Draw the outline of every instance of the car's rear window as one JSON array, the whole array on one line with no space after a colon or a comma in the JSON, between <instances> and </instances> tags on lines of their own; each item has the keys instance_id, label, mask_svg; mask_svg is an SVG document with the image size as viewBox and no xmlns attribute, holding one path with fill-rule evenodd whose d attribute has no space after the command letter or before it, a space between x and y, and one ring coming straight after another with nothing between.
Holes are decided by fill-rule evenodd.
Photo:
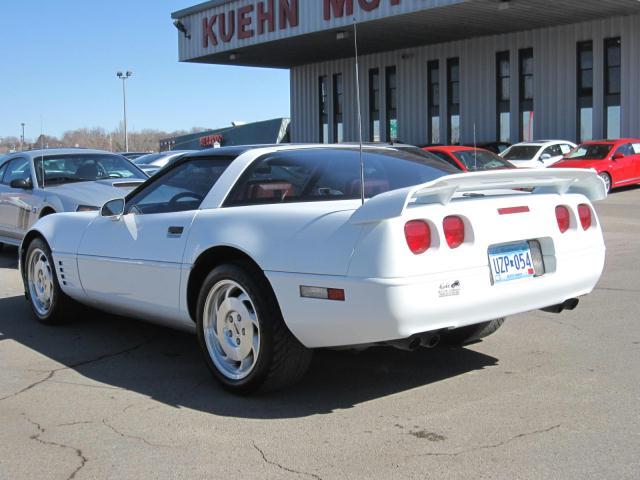
<instances>
[{"instance_id":1,"label":"car's rear window","mask_svg":"<svg viewBox=\"0 0 640 480\"><path fill-rule=\"evenodd\" d=\"M360 165L358 149L340 149L336 148L281 151L263 156L255 161L242 176L233 188L226 201L225 206L356 199L361 197ZM364 189L366 197L371 197L387 191L425 183L446 175L460 172L440 160L424 153L419 154L407 149L368 149L363 153L365 176Z\"/></svg>"}]
</instances>

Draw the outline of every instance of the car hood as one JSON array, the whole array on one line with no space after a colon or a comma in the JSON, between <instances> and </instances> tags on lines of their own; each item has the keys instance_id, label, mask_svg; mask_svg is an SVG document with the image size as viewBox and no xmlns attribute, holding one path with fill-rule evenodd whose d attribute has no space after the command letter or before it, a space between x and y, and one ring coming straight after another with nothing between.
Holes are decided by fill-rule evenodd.
<instances>
[{"instance_id":1,"label":"car hood","mask_svg":"<svg viewBox=\"0 0 640 480\"><path fill-rule=\"evenodd\" d=\"M565 159L553 164L553 168L581 168L588 169L592 168L598 170L599 166L603 164L604 160L575 160Z\"/></svg>"},{"instance_id":2,"label":"car hood","mask_svg":"<svg viewBox=\"0 0 640 480\"><path fill-rule=\"evenodd\" d=\"M108 201L117 198L122 198L144 181L138 180L111 179L109 180L101 180L89 182L80 182L49 186L45 186L45 190L47 194L60 196L59 197L69 203L75 203L75 206L80 205L86 205L99 207ZM74 206L65 206L65 210Z\"/></svg>"}]
</instances>

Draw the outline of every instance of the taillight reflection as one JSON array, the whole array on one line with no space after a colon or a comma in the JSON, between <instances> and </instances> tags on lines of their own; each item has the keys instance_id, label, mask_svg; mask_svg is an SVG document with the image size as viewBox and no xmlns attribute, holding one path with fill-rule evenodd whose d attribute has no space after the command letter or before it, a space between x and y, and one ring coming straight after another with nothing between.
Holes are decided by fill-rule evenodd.
<instances>
[{"instance_id":1,"label":"taillight reflection","mask_svg":"<svg viewBox=\"0 0 640 480\"><path fill-rule=\"evenodd\" d=\"M454 249L460 246L465 241L465 230L464 221L459 216L448 216L443 221L443 228L446 241L450 248Z\"/></svg>"},{"instance_id":2,"label":"taillight reflection","mask_svg":"<svg viewBox=\"0 0 640 480\"><path fill-rule=\"evenodd\" d=\"M427 251L431 245L431 233L429 225L425 222L421 220L414 220L406 223L404 229L405 236L409 249L416 255L421 254Z\"/></svg>"},{"instance_id":3,"label":"taillight reflection","mask_svg":"<svg viewBox=\"0 0 640 480\"><path fill-rule=\"evenodd\" d=\"M581 224L583 229L587 230L591 227L592 223L592 214L591 210L589 206L585 204L580 204L578 207L578 212Z\"/></svg>"},{"instance_id":4,"label":"taillight reflection","mask_svg":"<svg viewBox=\"0 0 640 480\"><path fill-rule=\"evenodd\" d=\"M570 225L570 213L567 207L563 206L557 206L555 210L557 222L559 228L561 233L565 233L569 229Z\"/></svg>"}]
</instances>

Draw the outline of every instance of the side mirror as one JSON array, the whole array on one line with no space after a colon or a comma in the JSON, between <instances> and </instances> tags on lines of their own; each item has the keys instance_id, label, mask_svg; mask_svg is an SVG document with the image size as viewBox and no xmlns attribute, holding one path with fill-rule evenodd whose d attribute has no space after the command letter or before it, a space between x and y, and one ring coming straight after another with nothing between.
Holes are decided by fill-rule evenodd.
<instances>
[{"instance_id":1,"label":"side mirror","mask_svg":"<svg viewBox=\"0 0 640 480\"><path fill-rule=\"evenodd\" d=\"M125 204L125 200L121 198L109 201L103 205L100 211L100 215L104 217L110 217L117 221L124 214Z\"/></svg>"},{"instance_id":2,"label":"side mirror","mask_svg":"<svg viewBox=\"0 0 640 480\"><path fill-rule=\"evenodd\" d=\"M15 179L10 182L10 187L13 188L27 190L32 189L32 185L31 180L27 178L28 179Z\"/></svg>"},{"instance_id":3,"label":"side mirror","mask_svg":"<svg viewBox=\"0 0 640 480\"><path fill-rule=\"evenodd\" d=\"M544 161L549 160L552 158L550 154L546 153L543 153L539 158L540 161Z\"/></svg>"},{"instance_id":4,"label":"side mirror","mask_svg":"<svg viewBox=\"0 0 640 480\"><path fill-rule=\"evenodd\" d=\"M616 153L612 158L614 161L619 160L625 158L625 155L622 153Z\"/></svg>"}]
</instances>

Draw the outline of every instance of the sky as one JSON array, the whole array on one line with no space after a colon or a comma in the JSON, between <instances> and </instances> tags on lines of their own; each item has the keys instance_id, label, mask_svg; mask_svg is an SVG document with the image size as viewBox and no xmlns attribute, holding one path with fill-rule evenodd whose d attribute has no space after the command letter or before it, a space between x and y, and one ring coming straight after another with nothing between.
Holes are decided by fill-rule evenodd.
<instances>
[{"instance_id":1,"label":"sky","mask_svg":"<svg viewBox=\"0 0 640 480\"><path fill-rule=\"evenodd\" d=\"M0 136L20 136L22 121L26 124L25 137L32 140L40 134L42 125L45 134L59 136L65 131L85 127L116 128L122 120L122 82L115 77L118 70L133 70L133 77L126 82L129 130L148 128L170 131L195 127L224 127L235 121L250 121L289 116L289 72L285 70L178 63L178 34L169 15L174 11L197 4L199 0L3 0L0 19Z\"/></svg>"}]
</instances>

